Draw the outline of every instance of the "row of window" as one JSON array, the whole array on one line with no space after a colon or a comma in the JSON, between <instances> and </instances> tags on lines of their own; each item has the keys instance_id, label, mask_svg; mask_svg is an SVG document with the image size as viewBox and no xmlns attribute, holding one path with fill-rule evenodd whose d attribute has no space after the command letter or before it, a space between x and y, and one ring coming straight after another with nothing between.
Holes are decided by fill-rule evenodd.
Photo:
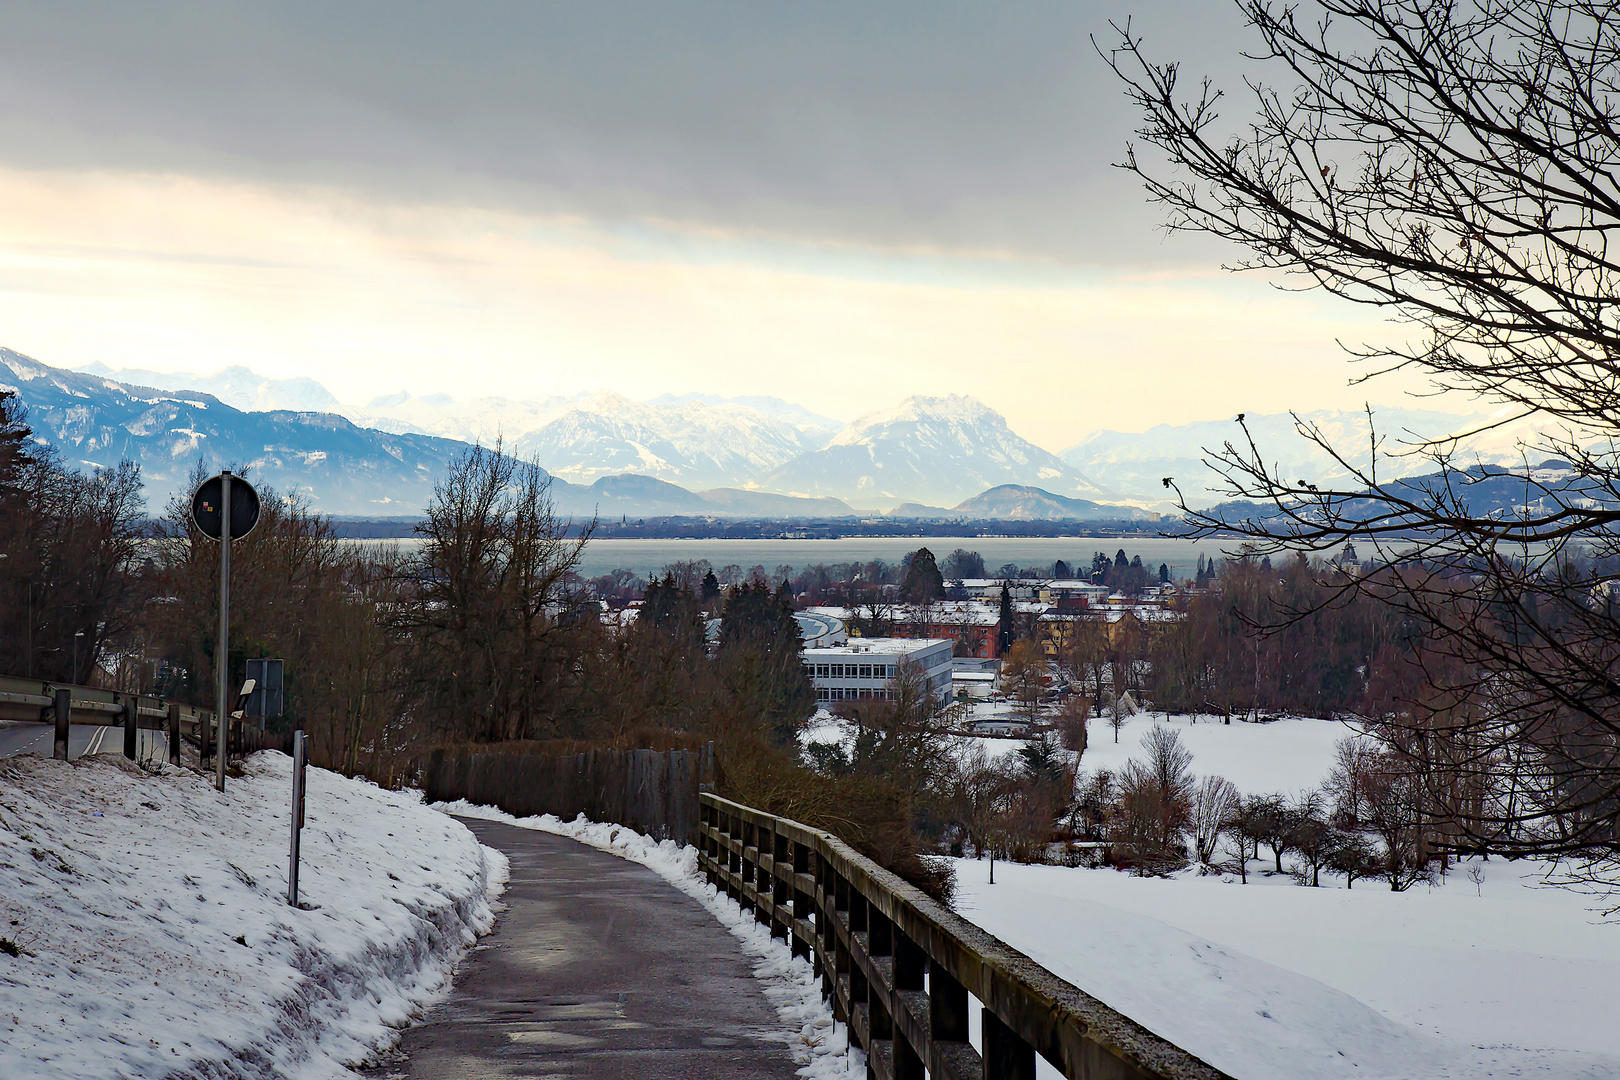
<instances>
[{"instance_id":1,"label":"row of window","mask_svg":"<svg viewBox=\"0 0 1620 1080\"><path fill-rule=\"evenodd\" d=\"M894 665L880 664L815 664L814 669L814 676L818 678L864 678L886 679L894 675Z\"/></svg>"},{"instance_id":2,"label":"row of window","mask_svg":"<svg viewBox=\"0 0 1620 1080\"><path fill-rule=\"evenodd\" d=\"M817 701L834 701L864 699L893 699L896 691L884 689L870 690L866 689L818 688L817 693Z\"/></svg>"}]
</instances>

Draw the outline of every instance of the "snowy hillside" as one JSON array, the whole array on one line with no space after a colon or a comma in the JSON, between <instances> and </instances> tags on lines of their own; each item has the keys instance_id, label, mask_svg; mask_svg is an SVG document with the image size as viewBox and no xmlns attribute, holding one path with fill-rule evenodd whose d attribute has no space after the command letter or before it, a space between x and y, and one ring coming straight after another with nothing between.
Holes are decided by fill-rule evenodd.
<instances>
[{"instance_id":1,"label":"snowy hillside","mask_svg":"<svg viewBox=\"0 0 1620 1080\"><path fill-rule=\"evenodd\" d=\"M953 395L940 397L911 396L893 410L871 413L850 424L826 448L800 456L768 476L764 485L777 490L891 504L906 500L938 506L952 506L989 488L1007 484L1037 486L1060 495L1107 501L1111 496L1069 465L1014 433L1001 415L970 396Z\"/></svg>"},{"instance_id":2,"label":"snowy hillside","mask_svg":"<svg viewBox=\"0 0 1620 1080\"><path fill-rule=\"evenodd\" d=\"M1112 1006L1234 1076L1255 1080L1529 1077L1546 1079L1620 1077L1620 1028L1612 1023L1612 1004L1620 998L1620 925L1596 918L1586 896L1541 885L1542 864L1495 859L1455 865L1442 883L1394 893L1382 882L1323 878L1323 888L1298 886L1290 875L1269 876L1270 851L1250 865L1248 886L1232 875L1141 878L1113 870L996 864L993 886L987 861L957 860L958 910L967 917ZM1319 786L1331 767L1334 744L1351 730L1338 722L1310 720L1225 724L1176 716L1170 720L1193 755L1192 773L1224 775L1246 793L1294 793ZM1140 715L1126 723L1116 745L1107 724L1093 721L1082 769L1117 768L1142 753L1140 738L1155 719ZM1004 752L1015 743L986 739Z\"/></svg>"},{"instance_id":3,"label":"snowy hillside","mask_svg":"<svg viewBox=\"0 0 1620 1080\"><path fill-rule=\"evenodd\" d=\"M303 911L285 903L292 763L285 755L264 752L248 759L245 776L218 793L203 776L168 765L151 773L112 755L64 762L29 755L0 762L0 1077L38 1080L90 1080L134 1077L339 1079L394 1039L396 1030L445 991L456 960L494 923L491 905L506 878L505 856L481 846L466 827L412 797L310 768L300 881Z\"/></svg>"}]
</instances>

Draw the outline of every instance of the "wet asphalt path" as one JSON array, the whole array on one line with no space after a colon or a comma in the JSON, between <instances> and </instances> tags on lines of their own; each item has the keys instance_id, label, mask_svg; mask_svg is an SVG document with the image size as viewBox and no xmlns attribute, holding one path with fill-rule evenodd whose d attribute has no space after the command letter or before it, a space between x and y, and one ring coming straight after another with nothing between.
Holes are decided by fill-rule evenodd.
<instances>
[{"instance_id":1,"label":"wet asphalt path","mask_svg":"<svg viewBox=\"0 0 1620 1080\"><path fill-rule=\"evenodd\" d=\"M512 867L499 924L459 969L451 996L401 1037L405 1059L378 1072L420 1080L483 1080L487 1078L728 1080L788 1078L796 1075L783 1028L732 935L693 899L679 892L649 870L565 838L497 823L463 819L485 844L507 853Z\"/></svg>"},{"instance_id":2,"label":"wet asphalt path","mask_svg":"<svg viewBox=\"0 0 1620 1080\"><path fill-rule=\"evenodd\" d=\"M54 752L54 725L49 723L0 722L0 757L31 752L49 758ZM69 759L96 753L122 753L124 734L123 726L104 726L72 724L69 729ZM141 728L138 733L137 759L151 758L166 759L166 734L160 731Z\"/></svg>"}]
</instances>

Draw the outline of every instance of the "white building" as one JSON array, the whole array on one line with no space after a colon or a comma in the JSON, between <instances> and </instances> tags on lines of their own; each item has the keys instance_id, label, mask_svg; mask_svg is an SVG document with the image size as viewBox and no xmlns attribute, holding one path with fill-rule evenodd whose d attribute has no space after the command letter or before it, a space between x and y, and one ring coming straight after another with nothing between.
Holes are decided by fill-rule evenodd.
<instances>
[{"instance_id":1,"label":"white building","mask_svg":"<svg viewBox=\"0 0 1620 1080\"><path fill-rule=\"evenodd\" d=\"M931 692L937 697L947 696L951 691L953 641L946 639L858 638L841 645L804 649L803 660L820 703L893 696L892 684L901 664L909 662L921 669Z\"/></svg>"}]
</instances>

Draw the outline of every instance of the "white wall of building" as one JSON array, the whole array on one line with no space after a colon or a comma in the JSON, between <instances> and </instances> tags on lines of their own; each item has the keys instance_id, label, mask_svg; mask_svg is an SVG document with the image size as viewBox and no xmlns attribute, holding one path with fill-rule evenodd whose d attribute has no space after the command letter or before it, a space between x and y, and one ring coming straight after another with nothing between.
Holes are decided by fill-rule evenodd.
<instances>
[{"instance_id":1,"label":"white wall of building","mask_svg":"<svg viewBox=\"0 0 1620 1080\"><path fill-rule=\"evenodd\" d=\"M893 681L902 663L914 663L922 669L931 692L940 697L948 695L951 687L951 659L954 642L945 639L858 638L840 646L804 649L803 659L820 703L887 697L893 693Z\"/></svg>"}]
</instances>

